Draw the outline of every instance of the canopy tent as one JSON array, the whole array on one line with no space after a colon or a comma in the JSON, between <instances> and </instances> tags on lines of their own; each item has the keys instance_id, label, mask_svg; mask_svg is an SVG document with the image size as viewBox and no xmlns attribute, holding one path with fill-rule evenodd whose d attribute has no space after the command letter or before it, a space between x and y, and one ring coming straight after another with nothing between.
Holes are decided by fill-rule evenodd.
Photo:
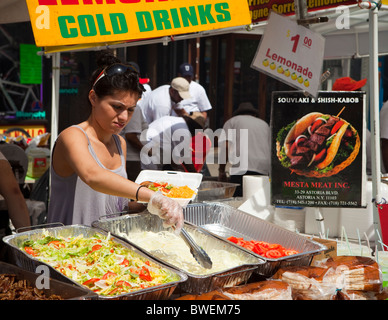
<instances>
[{"instance_id":1,"label":"canopy tent","mask_svg":"<svg viewBox=\"0 0 388 320\"><path fill-rule=\"evenodd\" d=\"M329 18L328 22L317 23L308 25L310 29L322 35L325 39L325 49L324 60L368 57L370 52L369 43L370 36L369 31L370 31L369 10L362 9L357 5L346 6L349 10L349 15L345 16L343 12L335 8L316 11L309 13L309 17L313 17L318 18L325 17ZM378 35L379 39L388 39L388 10L388 5L382 5L380 9L377 13L378 17ZM267 21L263 21L251 26L251 30L242 29L232 31L238 33L245 33L262 35L265 31ZM379 55L388 55L388 41L380 41L378 45ZM336 25L337 19L343 17L348 18L349 25L343 29L339 29ZM290 19L296 19L296 16L290 16Z\"/></svg>"},{"instance_id":2,"label":"canopy tent","mask_svg":"<svg viewBox=\"0 0 388 320\"><path fill-rule=\"evenodd\" d=\"M1 0L0 5L0 24L13 23L29 21L30 20L28 11L26 3L26 0Z\"/></svg>"}]
</instances>

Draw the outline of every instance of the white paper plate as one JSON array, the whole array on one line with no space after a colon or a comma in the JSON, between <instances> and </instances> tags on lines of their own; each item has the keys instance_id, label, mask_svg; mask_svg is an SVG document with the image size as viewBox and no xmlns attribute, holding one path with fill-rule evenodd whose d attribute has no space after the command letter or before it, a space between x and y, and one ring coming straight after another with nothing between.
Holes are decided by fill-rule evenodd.
<instances>
[{"instance_id":1,"label":"white paper plate","mask_svg":"<svg viewBox=\"0 0 388 320\"><path fill-rule=\"evenodd\" d=\"M173 198L184 208L190 201L194 200L196 196L203 177L201 173L191 173L176 171L171 171L149 170L142 170L139 174L135 181L135 182L139 184L145 181L158 182L166 182L173 185L178 186L187 186L191 188L195 193L192 198L188 199L184 198Z\"/></svg>"}]
</instances>

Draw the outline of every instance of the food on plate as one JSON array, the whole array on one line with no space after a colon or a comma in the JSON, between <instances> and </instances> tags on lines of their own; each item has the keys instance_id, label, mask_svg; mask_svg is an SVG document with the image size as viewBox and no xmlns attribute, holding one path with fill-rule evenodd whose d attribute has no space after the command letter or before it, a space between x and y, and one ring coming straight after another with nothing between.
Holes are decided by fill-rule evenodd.
<instances>
[{"instance_id":1,"label":"food on plate","mask_svg":"<svg viewBox=\"0 0 388 320\"><path fill-rule=\"evenodd\" d=\"M0 300L64 300L60 295L52 294L47 294L42 290L40 290L33 286L31 284L28 280L22 279L15 274L0 274Z\"/></svg>"},{"instance_id":2,"label":"food on plate","mask_svg":"<svg viewBox=\"0 0 388 320\"><path fill-rule=\"evenodd\" d=\"M228 238L228 240L247 249L252 251L257 254L269 258L274 259L292 255L300 253L298 251L291 249L285 249L282 245L273 243L269 243L264 241L249 240L245 240L242 238L238 238L233 236Z\"/></svg>"},{"instance_id":3,"label":"food on plate","mask_svg":"<svg viewBox=\"0 0 388 320\"><path fill-rule=\"evenodd\" d=\"M84 237L83 235L67 237L55 237L45 233L39 240L28 240L23 243L21 247L26 253L41 261L46 263L74 281L81 284L100 295L107 296L115 296L166 283L178 280L178 276L166 269L160 267L151 261L137 254L126 247L112 240L111 235L105 236L97 234L90 237Z\"/></svg>"},{"instance_id":4,"label":"food on plate","mask_svg":"<svg viewBox=\"0 0 388 320\"><path fill-rule=\"evenodd\" d=\"M312 112L308 114L284 127L278 132L276 140L276 146L277 156L284 167L288 168L294 173L305 176L320 177L330 176L336 174L351 164L359 153L360 145L360 138L356 129L345 120L339 117L317 112Z\"/></svg>"},{"instance_id":5,"label":"food on plate","mask_svg":"<svg viewBox=\"0 0 388 320\"><path fill-rule=\"evenodd\" d=\"M195 193L196 192L186 185L184 186L176 186L167 182L157 182L145 181L141 183L141 184L154 191L159 191L166 196L172 198L184 198L188 199L193 197Z\"/></svg>"},{"instance_id":6,"label":"food on plate","mask_svg":"<svg viewBox=\"0 0 388 320\"><path fill-rule=\"evenodd\" d=\"M205 249L205 250L213 262L212 267L213 268L207 269L201 266L193 257L188 246L181 237L172 232L166 231L155 232L149 231L139 231L141 232L119 233L118 235L126 239L145 250L154 256L189 273L199 275L205 275L229 269L245 264L245 261L237 255L224 249L209 246L209 249ZM201 245L200 239L196 239L195 235L189 232L196 242Z\"/></svg>"}]
</instances>

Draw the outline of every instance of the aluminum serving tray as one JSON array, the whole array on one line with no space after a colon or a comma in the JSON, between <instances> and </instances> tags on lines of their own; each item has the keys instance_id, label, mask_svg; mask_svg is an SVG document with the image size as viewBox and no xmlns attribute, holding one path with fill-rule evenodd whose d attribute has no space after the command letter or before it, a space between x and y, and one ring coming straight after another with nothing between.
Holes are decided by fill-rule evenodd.
<instances>
[{"instance_id":1,"label":"aluminum serving tray","mask_svg":"<svg viewBox=\"0 0 388 320\"><path fill-rule=\"evenodd\" d=\"M199 187L197 192L197 196L193 202L199 202L211 200L221 199L225 199L233 197L236 188L240 184L222 182L214 181L202 181Z\"/></svg>"},{"instance_id":2,"label":"aluminum serving tray","mask_svg":"<svg viewBox=\"0 0 388 320\"><path fill-rule=\"evenodd\" d=\"M153 258L163 263L184 273L188 276L188 280L179 284L179 290L194 294L199 294L211 291L218 288L234 286L243 283L247 281L260 264L265 263L262 259L254 256L227 241L213 236L201 228L189 223L185 223L185 229L193 235L199 245L206 251L212 248L227 250L236 254L247 263L237 267L206 275L199 275L190 273L175 266L168 261L162 260L157 257L153 256ZM164 230L168 230L172 232L171 228L165 229L160 218L145 211L144 213L123 216L114 218L104 218L97 221L93 222L92 226L112 233L117 237L119 237L148 254L152 256L149 252L126 239L122 234L129 234L132 232L146 231L157 232Z\"/></svg>"},{"instance_id":3,"label":"aluminum serving tray","mask_svg":"<svg viewBox=\"0 0 388 320\"><path fill-rule=\"evenodd\" d=\"M57 295L66 300L93 300L97 299L97 294L85 288L85 289L77 285L67 283L50 278L47 289L46 288L40 289L47 296L53 295ZM16 281L23 280L27 280L30 286L34 288L37 278L41 276L41 273L34 273L23 269L14 265L0 261L0 274L8 274L16 276Z\"/></svg>"},{"instance_id":4,"label":"aluminum serving tray","mask_svg":"<svg viewBox=\"0 0 388 320\"><path fill-rule=\"evenodd\" d=\"M40 265L46 265L50 270L50 276L55 279L85 288L84 286L59 272L55 269L47 264L42 262L26 253L19 248L24 241L31 240L40 239L44 231L47 231L49 235L56 236L70 237L82 235L85 237L91 237L96 234L107 236L109 232L82 225L69 225L71 226L55 227L44 229L38 229L4 237L3 241L9 246L11 255L12 263L31 272L35 272L36 268ZM175 269L171 268L148 256L127 242L123 241L117 237L111 236L114 241L130 249L133 253L152 261L161 268L166 269L180 277L178 281L172 282L165 284L147 288L111 297L97 295L97 298L103 300L147 300L168 299L176 288L178 284L187 280L187 276Z\"/></svg>"},{"instance_id":5,"label":"aluminum serving tray","mask_svg":"<svg viewBox=\"0 0 388 320\"><path fill-rule=\"evenodd\" d=\"M212 234L226 240L229 236L241 237L247 240L254 240L265 241L271 243L277 243L287 248L296 250L300 253L290 256L276 259L272 259L260 256L247 249L242 249L252 254L265 260L266 264L260 264L256 272L265 277L270 277L275 274L279 268L292 265L299 266L310 265L314 256L327 249L324 245L264 220L222 203L205 203L201 204L192 204L184 209L184 216L185 220L203 228Z\"/></svg>"}]
</instances>

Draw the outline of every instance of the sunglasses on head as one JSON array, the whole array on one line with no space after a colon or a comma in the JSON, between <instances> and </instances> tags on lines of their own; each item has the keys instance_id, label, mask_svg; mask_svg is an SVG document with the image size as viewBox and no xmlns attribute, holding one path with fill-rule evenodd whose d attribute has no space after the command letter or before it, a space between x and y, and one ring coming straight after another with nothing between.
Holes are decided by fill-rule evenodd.
<instances>
[{"instance_id":1,"label":"sunglasses on head","mask_svg":"<svg viewBox=\"0 0 388 320\"><path fill-rule=\"evenodd\" d=\"M108 76L110 77L114 75L126 73L125 72L129 69L136 72L137 72L133 66L116 63L103 69L101 73L99 75L94 82L92 87L94 88L98 81L101 80L104 76Z\"/></svg>"}]
</instances>

